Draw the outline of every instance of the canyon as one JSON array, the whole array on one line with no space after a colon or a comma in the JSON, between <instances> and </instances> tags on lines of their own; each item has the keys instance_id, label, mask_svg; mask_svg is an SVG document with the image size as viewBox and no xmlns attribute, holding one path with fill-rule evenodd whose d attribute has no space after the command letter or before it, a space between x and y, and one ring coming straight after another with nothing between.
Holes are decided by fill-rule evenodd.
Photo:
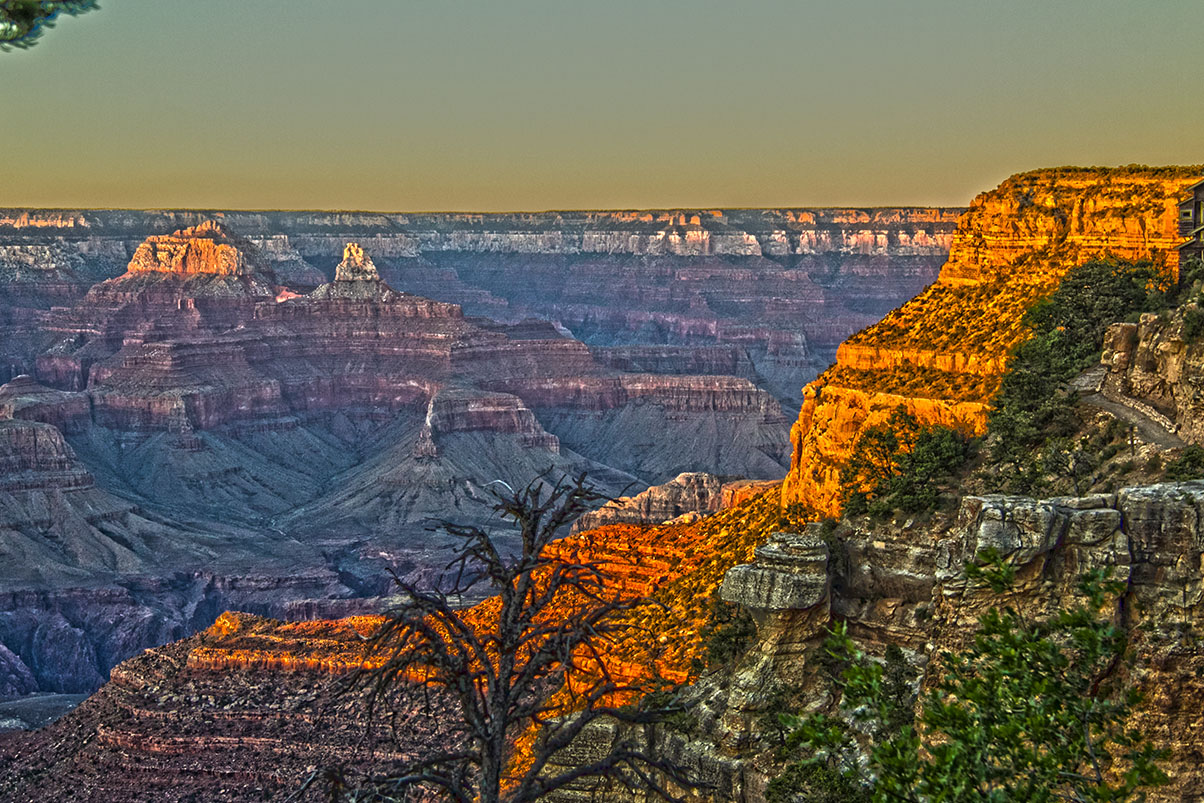
<instances>
[{"instance_id":1,"label":"canyon","mask_svg":"<svg viewBox=\"0 0 1204 803\"><path fill-rule=\"evenodd\" d=\"M799 388L829 361L839 341L932 281L949 246L958 210L883 209L471 215L276 212L0 211L0 554L0 658L3 693L92 691L113 666L141 650L203 630L226 608L289 619L370 611L389 590L388 571L426 583L437 583L448 541L432 529L442 520L481 524L491 521L491 482L519 484L545 471L588 474L606 495L637 492L691 470L762 480L780 479L790 462L787 428Z\"/></svg>"},{"instance_id":2,"label":"canyon","mask_svg":"<svg viewBox=\"0 0 1204 803\"><path fill-rule=\"evenodd\" d=\"M1037 616L1076 602L1081 572L1107 566L1127 587L1114 613L1133 641L1133 662L1115 670L1145 695L1133 717L1168 754L1170 785L1154 791L1151 800L1193 800L1204 793L1198 758L1201 660L1194 631L1203 589L1202 482L1144 482L1104 493L1043 499L1001 494L967 494L932 514L839 518L839 473L861 431L902 407L921 420L981 433L1010 348L1026 335L1020 319L1076 264L1098 255L1147 260L1177 276L1175 217L1178 195L1204 168L1064 168L1021 174L976 198L949 239L950 254L935 283L875 324L846 332L831 367L807 386L777 475L755 470L783 419L780 335L748 319L744 340L730 324L701 327L704 316L672 315L629 285L614 317L569 300L539 304L524 297L556 277L636 258L650 277L679 260L698 260L696 274L678 264L679 278L719 275L733 294L739 260L812 265L813 250L847 241L803 234L838 213L793 214L782 244L742 221L747 238L726 236L706 214L607 218L619 235L533 228L500 238L481 219L405 239L378 233L338 257L312 255L347 235L285 232L270 242L281 275L309 263L324 279L259 301L259 266L203 280L240 311L195 293L172 325L104 335L122 315L105 309L129 277L91 288L85 312L57 302L12 313L41 321L48 336L33 359L15 350L5 359L25 373L0 390L0 440L22 477L12 491L26 521L56 493L94 533L80 544L116 567L154 550L218 549L224 536L253 549L266 537L280 548L322 551L325 564L297 580L290 612L270 609L247 578L176 574L173 583L210 586L210 606L239 589L246 613L224 613L202 633L132 657L80 708L45 729L0 738L0 794L19 800L59 792L83 799L283 799L298 790L325 754L355 767L366 761L362 701L336 692L339 680L364 661L360 637L378 624L363 555L331 558L330 546L367 536L373 521L402 527L408 511L450 509L472 521L472 493L414 492L416 472L446 490L446 478L485 469L481 455L512 442L511 461L533 452L594 462L605 482L641 481L555 544L551 557L600 566L623 593L656 603L630 615L639 635L609 645L603 660L618 679L686 684L689 718L648 737L712 787L698 799L759 802L783 766L770 720L778 710L827 711L835 699L822 654L826 626L842 619L861 648L879 659L892 644L922 676L935 655L964 646L985 609L1006 603ZM1168 454L1160 434L1204 446L1196 415L1204 372L1196 297L1177 309L1110 327L1098 376L1103 420L1117 407L1142 411L1157 432L1135 431L1129 449L1142 460ZM157 493L171 504L148 505L135 489L180 471L137 471L160 445L287 464L278 445L306 432L289 454L314 473L267 488L258 469L197 494L181 481ZM748 610L756 626L750 645L728 663L705 664L717 600ZM1016 584L1001 596L972 580L965 568L988 546L1016 568ZM460 301L414 299L389 272L404 259L426 260L428 291L464 293ZM435 720L406 719L409 741L374 744L383 768L440 733ZM222 489L228 530L179 535ZM41 684L18 648L0 654L18 690ZM331 216L330 227L415 225L424 217ZM407 348L433 384L399 391ZM879 241L886 249L928 247L929 239L893 233ZM344 452L358 437L384 447L353 463ZM61 276L22 298L76 293ZM130 555L104 543L118 519L142 541L120 533ZM310 503L291 496L304 481L333 486ZM879 210L849 215L855 225L917 213ZM849 246L849 270L868 270L877 257ZM828 343L819 326L798 325L810 351ZM578 759L608 744L602 732L573 747ZM706 455L706 475L680 465L688 449ZM62 213L54 227L82 226L89 213ZM418 552L399 568L433 578ZM732 222L782 213L724 212ZM118 228L124 212L88 226ZM730 416L728 428L718 433L710 417ZM765 285L792 280L774 268ZM143 310L163 302L136 295ZM428 460L455 464L440 474ZM324 581L343 588L312 593ZM371 412L397 410L384 422Z\"/></svg>"}]
</instances>

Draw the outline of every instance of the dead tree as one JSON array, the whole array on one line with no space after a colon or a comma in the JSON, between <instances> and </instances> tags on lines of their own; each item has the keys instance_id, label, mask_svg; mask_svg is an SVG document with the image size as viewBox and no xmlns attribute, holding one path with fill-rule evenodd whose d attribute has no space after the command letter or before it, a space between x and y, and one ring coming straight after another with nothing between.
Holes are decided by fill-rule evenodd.
<instances>
[{"instance_id":1,"label":"dead tree","mask_svg":"<svg viewBox=\"0 0 1204 803\"><path fill-rule=\"evenodd\" d=\"M541 476L519 491L494 492L496 512L517 525L521 542L517 551L505 552L498 537L477 527L444 523L443 528L461 542L448 569L452 588L430 592L394 578L406 601L391 613L369 643L370 666L356 675L352 683L369 688L377 705L400 686L418 685L440 698L439 710L454 712L458 737L438 751L388 774L361 778L346 795L352 799L393 800L428 799L433 794L462 803L526 803L588 779L640 788L673 800L668 786L694 786L679 768L656 756L646 730L678 710L672 705L626 704L648 689L629 686L609 673L604 657L609 646L633 627L625 615L650 602L623 595L599 565L547 556L546 547L595 502L603 498L581 476L552 482ZM588 726L606 718L618 722L620 735L605 753L572 765L564 752ZM494 596L473 608L458 607L455 600L484 583Z\"/></svg>"}]
</instances>

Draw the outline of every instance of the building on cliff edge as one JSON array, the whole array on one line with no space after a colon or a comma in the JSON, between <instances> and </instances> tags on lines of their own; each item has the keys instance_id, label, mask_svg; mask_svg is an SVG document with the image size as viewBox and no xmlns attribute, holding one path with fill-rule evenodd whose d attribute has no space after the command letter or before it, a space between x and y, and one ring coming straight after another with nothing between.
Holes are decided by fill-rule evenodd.
<instances>
[{"instance_id":1,"label":"building on cliff edge","mask_svg":"<svg viewBox=\"0 0 1204 803\"><path fill-rule=\"evenodd\" d=\"M1179 235L1190 238L1179 247L1179 265L1192 258L1204 258L1204 179L1187 188L1191 195L1179 204Z\"/></svg>"}]
</instances>

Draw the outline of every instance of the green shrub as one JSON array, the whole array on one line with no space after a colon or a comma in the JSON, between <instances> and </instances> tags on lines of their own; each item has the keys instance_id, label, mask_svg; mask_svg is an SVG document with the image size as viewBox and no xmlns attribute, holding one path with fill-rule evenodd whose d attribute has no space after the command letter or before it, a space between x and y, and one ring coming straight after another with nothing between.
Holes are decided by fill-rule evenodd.
<instances>
[{"instance_id":1,"label":"green shrub","mask_svg":"<svg viewBox=\"0 0 1204 803\"><path fill-rule=\"evenodd\" d=\"M1099 361L1105 327L1132 314L1162 308L1167 301L1158 274L1149 262L1131 263L1102 259L1082 264L1068 273L1056 291L1048 298L1031 308L1023 320L1032 335L1015 348L989 414L988 429L992 437L992 457L1010 468L1014 483L1030 484L1015 478L1035 476L1031 471L1036 453L1049 439L1070 437L1080 426L1074 409L1076 397L1064 388L1072 378ZM1014 490L1027 491L1029 487L1018 487Z\"/></svg>"},{"instance_id":2,"label":"green shrub","mask_svg":"<svg viewBox=\"0 0 1204 803\"><path fill-rule=\"evenodd\" d=\"M966 435L954 429L939 425L921 425L915 417L900 406L885 423L863 429L854 445L851 457L840 475L844 509L850 516L865 513L880 516L896 510L914 514L937 509L942 485L965 465L971 453L972 443Z\"/></svg>"},{"instance_id":3,"label":"green shrub","mask_svg":"<svg viewBox=\"0 0 1204 803\"><path fill-rule=\"evenodd\" d=\"M1174 460L1167 465L1165 475L1165 480L1176 481L1184 481L1204 478L1204 449L1196 445L1190 445Z\"/></svg>"},{"instance_id":4,"label":"green shrub","mask_svg":"<svg viewBox=\"0 0 1204 803\"><path fill-rule=\"evenodd\" d=\"M1183 319L1183 335L1186 340L1192 341L1200 339L1201 335L1204 335L1204 310L1197 306L1184 308Z\"/></svg>"},{"instance_id":5,"label":"green shrub","mask_svg":"<svg viewBox=\"0 0 1204 803\"><path fill-rule=\"evenodd\" d=\"M741 606L724 602L717 595L713 598L709 617L699 632L703 640L706 667L712 668L731 664L744 655L755 639L756 633L756 626L749 612Z\"/></svg>"},{"instance_id":6,"label":"green shrub","mask_svg":"<svg viewBox=\"0 0 1204 803\"><path fill-rule=\"evenodd\" d=\"M916 717L909 686L891 678L891 667L866 658L842 622L833 628L826 649L841 661L841 715L783 716L783 723L794 728L787 745L800 751L801 760L784 774L779 789L788 785L804 790L802 796L775 799L830 801L843 782L851 800L918 801L1142 801L1148 789L1168 782L1157 762L1166 757L1130 719L1139 697L1113 669L1127 652L1127 632L1115 622L1118 600L1126 585L1110 578L1105 570L1093 570L1079 585L1085 602L1042 621L1009 607L993 607L979 618L979 631L962 652L943 652L930 665L933 676ZM993 553L971 578L1000 595L1014 582L1015 570Z\"/></svg>"}]
</instances>

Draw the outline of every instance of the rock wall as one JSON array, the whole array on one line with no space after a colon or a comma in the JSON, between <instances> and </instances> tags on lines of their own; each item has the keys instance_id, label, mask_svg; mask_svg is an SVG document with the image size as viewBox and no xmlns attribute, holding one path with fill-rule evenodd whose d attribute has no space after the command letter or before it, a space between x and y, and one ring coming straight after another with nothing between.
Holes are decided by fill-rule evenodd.
<instances>
[{"instance_id":1,"label":"rock wall","mask_svg":"<svg viewBox=\"0 0 1204 803\"><path fill-rule=\"evenodd\" d=\"M637 633L674 633L675 639L637 638L613 645L606 659L616 678L647 678L651 661L661 676L692 681L689 723L656 734L658 748L682 761L718 790L695 798L758 803L781 766L768 716L784 704L810 711L829 710L834 703L820 648L832 616L844 620L865 652L878 657L893 643L922 673L940 651L960 648L973 634L976 618L991 605L1012 605L1038 617L1078 601L1077 579L1088 569L1108 566L1128 587L1115 615L1133 636L1134 656L1123 682L1146 692L1133 720L1171 753L1164 765L1172 784L1151 794L1152 801L1193 799L1204 793L1204 776L1194 755L1202 734L1196 702L1204 668L1195 633L1204 610L1200 515L1204 508L1204 482L1145 486L1082 498L966 497L957 510L925 520L847 520L832 531L813 524L804 533L777 529L776 493L698 522L642 528L616 524L560 542L556 553L568 561L591 560L613 574L623 593L651 594L665 606L641 617ZM286 727L289 718L319 698L321 686L357 665L358 635L371 630L373 619L287 624L225 615L204 636L148 653L122 666L96 699L46 732L45 766L94 778L102 766L106 783L175 773L157 758L173 744L165 736L191 735L192 785L209 783L228 761L263 772L263 755L254 742L225 743ZM718 590L724 599L750 609L757 624L757 640L736 664L697 676L689 664L700 648L698 629L711 595ZM1016 568L1017 583L1001 597L966 578L965 567L985 547L993 547ZM271 754L285 767L309 755L312 738L271 742ZM96 712L91 706L136 689L148 713ZM321 735L355 733L358 719L330 713ZM125 733L121 739L101 738L82 753L64 734ZM30 776L0 772L0 791L26 788ZM592 734L577 756L615 734ZM410 738L422 740L430 733L411 720ZM106 757L121 754L129 763L115 768ZM168 671L150 671L168 661Z\"/></svg>"},{"instance_id":2,"label":"rock wall","mask_svg":"<svg viewBox=\"0 0 1204 803\"><path fill-rule=\"evenodd\" d=\"M1105 394L1138 409L1184 440L1197 445L1204 445L1204 396L1200 393L1204 385L1204 339L1192 332L1189 321L1203 316L1198 301L1194 300L1165 316L1144 314L1138 323L1116 323L1107 330L1102 361L1107 370L1103 388Z\"/></svg>"},{"instance_id":3,"label":"rock wall","mask_svg":"<svg viewBox=\"0 0 1204 803\"><path fill-rule=\"evenodd\" d=\"M851 635L869 655L882 656L888 644L902 647L910 662L923 671L941 651L961 649L973 634L979 616L990 606L1011 605L1037 618L1081 601L1076 581L1089 569L1107 567L1129 587L1114 614L1130 633L1136 654L1121 683L1142 689L1146 699L1134 710L1133 721L1172 754L1164 765L1172 784L1151 793L1151 800L1195 799L1204 789L1204 775L1194 757L1203 728L1194 706L1187 702L1201 691L1196 674L1202 661L1192 633L1201 612L1198 513L1204 501L1204 483L1133 487L1111 495L1040 500L1008 496L965 497L956 513L924 523L897 521L887 525L852 519L820 538L820 527L813 524L806 534L774 536L749 565L735 567L724 577L723 597L751 609L758 624L757 642L730 674L703 680L694 691L713 760L731 760L726 783L739 801L761 800L766 784L780 768L772 757L772 737L761 724L776 687L800 690L795 705L808 710L830 710L832 703L819 651L830 615L847 622ZM966 578L965 567L990 546L1016 567L1017 581L1002 597Z\"/></svg>"},{"instance_id":4,"label":"rock wall","mask_svg":"<svg viewBox=\"0 0 1204 803\"><path fill-rule=\"evenodd\" d=\"M762 381L778 398L797 404L799 388L831 361L836 344L930 282L950 246L958 209L894 209L738 210L415 215L360 213L84 210L79 212L12 210L0 213L0 285L11 308L0 302L0 333L11 316L27 322L32 312L76 302L94 282L117 276L133 255L140 272L190 276L189 262L223 264L217 246L237 239L254 277L234 263L205 269L205 281L189 280L209 293L271 292L269 275L289 293L304 294L334 278L346 242L356 242L376 258L380 275L397 289L465 306L469 313L510 320L533 316L562 322L593 346L643 346L673 344L679 348L737 347L744 362L751 358ZM19 328L0 347L0 380L34 371L34 360L47 344L26 342ZM128 281L105 291L111 300L144 282Z\"/></svg>"},{"instance_id":5,"label":"rock wall","mask_svg":"<svg viewBox=\"0 0 1204 803\"><path fill-rule=\"evenodd\" d=\"M1177 203L1182 192L1204 172L1199 166L1178 168L1054 169L1020 174L976 198L960 220L947 261L936 283L877 323L855 334L838 347L836 364L806 388L799 419L792 428L793 460L783 491L785 504L800 503L820 516L837 513L839 473L862 429L886 419L895 407L905 406L923 422L941 423L978 431L984 426L986 405L997 388L1009 350L1025 336L1020 320L1031 305L1051 292L1068 269L1096 256L1152 260L1171 274L1177 269Z\"/></svg>"},{"instance_id":6,"label":"rock wall","mask_svg":"<svg viewBox=\"0 0 1204 803\"><path fill-rule=\"evenodd\" d=\"M584 514L574 524L574 532L595 529L608 524L657 524L672 520L696 520L699 516L717 512L723 505L723 479L715 475L699 472L684 472L668 482L651 487L633 496L625 496L608 502L597 510Z\"/></svg>"},{"instance_id":7,"label":"rock wall","mask_svg":"<svg viewBox=\"0 0 1204 803\"><path fill-rule=\"evenodd\" d=\"M441 519L496 528L488 484L497 479L520 486L547 469L573 476L585 472L604 494L668 479L685 469L709 468L737 476L777 477L785 470L785 417L776 399L745 376L632 373L601 363L562 327L540 319L502 323L464 316L460 306L397 291L386 283L361 245L347 244L331 280L304 294L281 288L254 248L219 225L203 223L147 239L122 275L99 283L76 303L38 311L37 336L21 344L37 351L33 371L0 387L0 584L7 590L67 591L91 585L101 597L135 580L147 586L145 606L179 629L139 631L146 640L129 639L98 619L71 620L96 653L80 684L94 687L127 647L185 634L205 618L187 612L196 601L157 582L169 574L212 570L262 581L256 610L280 613L292 601L318 607L324 598L381 594L390 569L421 582L435 582L446 542L428 532ZM12 653L0 682L24 689L28 673L51 690L60 686L42 670L52 659L31 657L40 619L18 616L0 641ZM311 576L313 597L298 598L277 580ZM627 458L624 443L638 441L640 453ZM58 638L66 663L77 650ZM574 439L562 450L560 431Z\"/></svg>"}]
</instances>

